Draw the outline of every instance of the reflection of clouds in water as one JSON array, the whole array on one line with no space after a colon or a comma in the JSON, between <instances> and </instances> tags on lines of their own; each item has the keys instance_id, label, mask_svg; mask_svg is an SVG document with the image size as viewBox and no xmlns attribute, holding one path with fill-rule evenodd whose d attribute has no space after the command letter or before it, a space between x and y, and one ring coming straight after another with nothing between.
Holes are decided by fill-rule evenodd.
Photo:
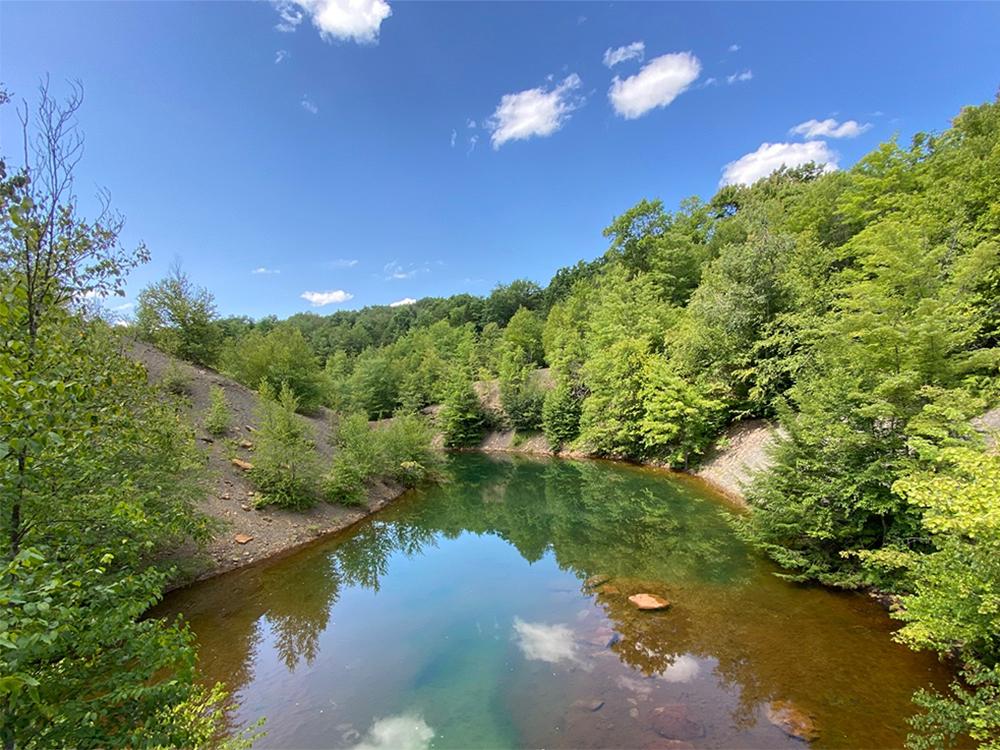
<instances>
[{"instance_id":1,"label":"reflection of clouds in water","mask_svg":"<svg viewBox=\"0 0 1000 750\"><path fill-rule=\"evenodd\" d=\"M677 683L687 682L695 678L700 673L700 664L694 657L684 654L679 657L657 677L668 682Z\"/></svg>"},{"instance_id":2,"label":"reflection of clouds in water","mask_svg":"<svg viewBox=\"0 0 1000 750\"><path fill-rule=\"evenodd\" d=\"M422 717L412 714L402 714L397 716L392 716L375 721L364 740L351 750L428 750L435 733Z\"/></svg>"},{"instance_id":3,"label":"reflection of clouds in water","mask_svg":"<svg viewBox=\"0 0 1000 750\"><path fill-rule=\"evenodd\" d=\"M573 633L567 626L559 624L549 625L542 623L530 623L514 617L514 627L518 644L527 659L555 663L566 661L577 661L576 649Z\"/></svg>"}]
</instances>

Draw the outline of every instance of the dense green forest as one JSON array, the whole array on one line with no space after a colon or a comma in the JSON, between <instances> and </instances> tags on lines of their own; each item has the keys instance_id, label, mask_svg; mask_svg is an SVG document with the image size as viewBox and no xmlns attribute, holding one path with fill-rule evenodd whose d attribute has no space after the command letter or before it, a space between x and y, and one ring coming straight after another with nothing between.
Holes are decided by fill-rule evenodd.
<instances>
[{"instance_id":1,"label":"dense green forest","mask_svg":"<svg viewBox=\"0 0 1000 750\"><path fill-rule=\"evenodd\" d=\"M902 642L955 658L961 672L949 695L920 693L912 747L945 747L966 734L986 748L1000 748L1000 460L969 422L1000 399L1000 102L964 109L946 132L885 143L847 171L825 172L819 165L781 170L749 187L726 186L707 202L692 197L670 212L658 201L643 200L610 222L605 256L558 271L545 288L525 279L499 286L486 298L465 295L283 320L219 317L211 294L178 269L142 291L131 330L115 329L97 316L87 300L122 291L127 271L148 258L147 249L121 246L122 219L109 208L89 222L78 215L71 176L83 145L72 124L79 96L61 105L44 94L25 126L32 159L19 170L0 162L0 321L4 344L0 357L0 527L5 550L0 585L0 706L4 747L209 745L222 725L226 695L197 685L191 639L183 627L140 618L165 585L162 552L183 539L206 537L208 524L193 510L202 484L190 427L124 352L123 336L132 332L171 354L223 371L263 394L263 430L253 478L266 501L296 507L323 499L354 503L366 479L384 473L412 483L435 471L423 409L440 403L437 423L448 446L471 445L492 425L544 433L554 447L687 468L696 463L729 423L752 417L777 420L783 428L773 466L748 492L752 512L738 521L741 533L774 559L791 579L892 593ZM328 469L319 468L293 412L313 413L326 406L338 414L338 457ZM476 381L497 380L501 409L484 410ZM216 401L209 421L225 431L225 402ZM369 429L368 418L399 417L386 431Z\"/></svg>"}]
</instances>

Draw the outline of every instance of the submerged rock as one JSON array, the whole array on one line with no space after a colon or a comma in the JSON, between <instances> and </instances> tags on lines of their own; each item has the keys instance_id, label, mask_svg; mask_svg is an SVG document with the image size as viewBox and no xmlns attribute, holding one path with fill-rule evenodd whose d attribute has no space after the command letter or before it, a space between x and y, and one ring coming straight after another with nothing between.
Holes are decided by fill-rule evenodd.
<instances>
[{"instance_id":1,"label":"submerged rock","mask_svg":"<svg viewBox=\"0 0 1000 750\"><path fill-rule=\"evenodd\" d=\"M606 584L597 588L597 593L602 594L608 595L612 595L619 594L620 590L616 587L612 585Z\"/></svg>"},{"instance_id":2,"label":"submerged rock","mask_svg":"<svg viewBox=\"0 0 1000 750\"><path fill-rule=\"evenodd\" d=\"M589 589L593 589L606 583L611 580L611 576L604 574L596 574L586 579L584 586Z\"/></svg>"},{"instance_id":3,"label":"submerged rock","mask_svg":"<svg viewBox=\"0 0 1000 750\"><path fill-rule=\"evenodd\" d=\"M672 605L668 600L652 594L644 593L639 593L628 597L629 600L637 609L650 611L663 610L668 608Z\"/></svg>"},{"instance_id":4,"label":"submerged rock","mask_svg":"<svg viewBox=\"0 0 1000 750\"><path fill-rule=\"evenodd\" d=\"M576 700L573 705L574 707L584 709L591 712L599 711L605 705L605 701L597 699L592 700Z\"/></svg>"},{"instance_id":5,"label":"submerged rock","mask_svg":"<svg viewBox=\"0 0 1000 750\"><path fill-rule=\"evenodd\" d=\"M765 709L765 714L769 722L777 727L791 737L809 742L816 740L819 736L819 731L813 718L807 713L789 701L779 700L768 704Z\"/></svg>"},{"instance_id":6,"label":"submerged rock","mask_svg":"<svg viewBox=\"0 0 1000 750\"><path fill-rule=\"evenodd\" d=\"M677 704L658 707L652 712L651 728L661 737L670 740L678 740L685 741L705 737L705 727L700 723L687 717L687 705Z\"/></svg>"}]
</instances>

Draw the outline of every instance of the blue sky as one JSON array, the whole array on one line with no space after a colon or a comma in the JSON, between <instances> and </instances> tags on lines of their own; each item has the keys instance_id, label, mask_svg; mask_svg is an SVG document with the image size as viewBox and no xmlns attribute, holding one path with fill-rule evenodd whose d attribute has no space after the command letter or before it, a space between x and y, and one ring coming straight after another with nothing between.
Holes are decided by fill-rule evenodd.
<instances>
[{"instance_id":1,"label":"blue sky","mask_svg":"<svg viewBox=\"0 0 1000 750\"><path fill-rule=\"evenodd\" d=\"M557 268L604 252L603 226L642 197L661 197L669 208L691 194L709 198L723 180L749 180L786 160L831 159L843 169L890 135L943 129L962 106L991 100L1000 84L1000 4L889 4L793 3L758 4L399 2L383 0L300 0L282 5L266 2L3 3L0 7L0 79L16 97L30 97L46 72L59 92L68 77L83 81L87 98L79 120L88 145L77 183L84 209L99 186L110 189L115 204L128 218L126 241L146 241L154 260L133 274L126 302L178 258L192 278L215 292L220 312L256 316L349 308L459 292L487 293L495 284L524 276L544 284ZM11 106L0 112L3 153L17 154L19 135Z\"/></svg>"}]
</instances>

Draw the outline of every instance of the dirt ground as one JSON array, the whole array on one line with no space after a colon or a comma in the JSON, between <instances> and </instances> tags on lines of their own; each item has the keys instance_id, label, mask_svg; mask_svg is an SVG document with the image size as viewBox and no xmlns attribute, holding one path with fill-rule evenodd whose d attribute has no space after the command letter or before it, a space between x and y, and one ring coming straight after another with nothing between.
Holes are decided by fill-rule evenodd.
<instances>
[{"instance_id":1,"label":"dirt ground","mask_svg":"<svg viewBox=\"0 0 1000 750\"><path fill-rule=\"evenodd\" d=\"M206 457L209 475L206 496L199 506L201 511L222 522L222 528L209 543L203 553L192 558L195 549L178 550L178 558L183 560L185 577L178 585L193 579L202 579L267 558L279 555L321 537L348 527L400 496L405 488L394 483L378 482L370 487L367 506L351 508L321 502L307 511L289 511L270 507L254 508L254 492L246 472L232 463L232 455L252 464L258 397L255 392L210 369L179 361L145 344L137 342L131 348L131 355L145 366L151 382L160 382L171 364L187 376L188 384L184 410L195 428L198 445ZM223 387L232 418L229 435L213 439L202 427L213 385ZM334 454L330 441L332 431L331 414L324 410L312 418L301 417L313 431L318 451L326 461Z\"/></svg>"}]
</instances>

